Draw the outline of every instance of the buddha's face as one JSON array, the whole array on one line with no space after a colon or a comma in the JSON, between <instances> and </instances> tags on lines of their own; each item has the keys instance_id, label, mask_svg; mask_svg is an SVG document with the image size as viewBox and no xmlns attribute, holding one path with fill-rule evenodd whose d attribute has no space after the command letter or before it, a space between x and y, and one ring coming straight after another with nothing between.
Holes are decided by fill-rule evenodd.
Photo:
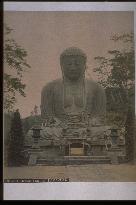
<instances>
[{"instance_id":1,"label":"buddha's face","mask_svg":"<svg viewBox=\"0 0 136 205\"><path fill-rule=\"evenodd\" d=\"M85 59L81 56L64 56L62 61L61 64L64 76L68 79L72 81L77 81L80 77L84 75L86 63L85 64Z\"/></svg>"}]
</instances>

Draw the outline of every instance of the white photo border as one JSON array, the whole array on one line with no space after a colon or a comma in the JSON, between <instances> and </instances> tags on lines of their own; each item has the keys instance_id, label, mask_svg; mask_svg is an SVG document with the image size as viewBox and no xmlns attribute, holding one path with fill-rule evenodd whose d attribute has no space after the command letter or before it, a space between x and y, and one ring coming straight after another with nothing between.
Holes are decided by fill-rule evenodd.
<instances>
[{"instance_id":1,"label":"white photo border","mask_svg":"<svg viewBox=\"0 0 136 205\"><path fill-rule=\"evenodd\" d=\"M4 183L4 200L136 200L136 182L70 182L66 183L60 182L46 182L44 183ZM134 32L136 36L136 2L4 2L4 11L134 11ZM135 48L136 46L136 39L135 41ZM136 94L135 96L135 103L136 101ZM136 52L135 54L135 60L136 58ZM135 62L135 68L136 66L136 60ZM136 72L135 77L136 79ZM136 114L136 108L135 111Z\"/></svg>"}]
</instances>

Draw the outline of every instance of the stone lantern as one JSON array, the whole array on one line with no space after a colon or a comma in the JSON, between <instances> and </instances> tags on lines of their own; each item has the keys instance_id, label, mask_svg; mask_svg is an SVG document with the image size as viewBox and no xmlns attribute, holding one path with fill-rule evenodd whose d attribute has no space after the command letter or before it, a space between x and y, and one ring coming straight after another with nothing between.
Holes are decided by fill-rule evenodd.
<instances>
[{"instance_id":1,"label":"stone lantern","mask_svg":"<svg viewBox=\"0 0 136 205\"><path fill-rule=\"evenodd\" d=\"M32 146L32 148L37 149L41 148L39 146L40 132L40 130L42 130L40 126L33 126L31 130L33 131L33 132L32 136L34 141L32 142L34 142Z\"/></svg>"},{"instance_id":2,"label":"stone lantern","mask_svg":"<svg viewBox=\"0 0 136 205\"><path fill-rule=\"evenodd\" d=\"M37 126L33 126L35 127L31 127L33 128L31 129L33 132L32 136L34 141L33 140L33 144L28 153L29 154L29 158L28 165L33 166L31 165L36 165L37 161L38 158L41 150L39 144L40 134L40 130L42 130L41 127Z\"/></svg>"}]
</instances>

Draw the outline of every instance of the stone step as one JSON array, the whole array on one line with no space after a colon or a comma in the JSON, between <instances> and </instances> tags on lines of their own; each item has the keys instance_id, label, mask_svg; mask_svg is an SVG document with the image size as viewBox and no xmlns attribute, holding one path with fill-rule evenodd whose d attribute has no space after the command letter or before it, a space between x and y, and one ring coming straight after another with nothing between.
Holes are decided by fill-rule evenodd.
<instances>
[{"instance_id":1,"label":"stone step","mask_svg":"<svg viewBox=\"0 0 136 205\"><path fill-rule=\"evenodd\" d=\"M64 156L64 159L84 159L82 160L87 159L106 159L110 157L106 156Z\"/></svg>"},{"instance_id":2,"label":"stone step","mask_svg":"<svg viewBox=\"0 0 136 205\"><path fill-rule=\"evenodd\" d=\"M56 159L46 159L42 158L37 160L37 165L69 165L72 164L70 165L74 164L72 165L76 164L74 165L79 164L77 165L86 164L110 164L111 162L110 158L106 156L86 156L88 158L85 158L85 155L84 157L75 157L77 158L68 157Z\"/></svg>"}]
</instances>

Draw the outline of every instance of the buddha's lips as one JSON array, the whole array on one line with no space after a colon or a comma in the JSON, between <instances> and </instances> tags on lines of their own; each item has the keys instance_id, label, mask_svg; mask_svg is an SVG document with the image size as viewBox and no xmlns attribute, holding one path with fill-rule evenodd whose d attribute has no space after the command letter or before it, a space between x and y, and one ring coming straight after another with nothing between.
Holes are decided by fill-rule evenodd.
<instances>
[{"instance_id":1,"label":"buddha's lips","mask_svg":"<svg viewBox=\"0 0 136 205\"><path fill-rule=\"evenodd\" d=\"M79 73L74 71L70 71L69 74L74 75L78 75Z\"/></svg>"}]
</instances>

